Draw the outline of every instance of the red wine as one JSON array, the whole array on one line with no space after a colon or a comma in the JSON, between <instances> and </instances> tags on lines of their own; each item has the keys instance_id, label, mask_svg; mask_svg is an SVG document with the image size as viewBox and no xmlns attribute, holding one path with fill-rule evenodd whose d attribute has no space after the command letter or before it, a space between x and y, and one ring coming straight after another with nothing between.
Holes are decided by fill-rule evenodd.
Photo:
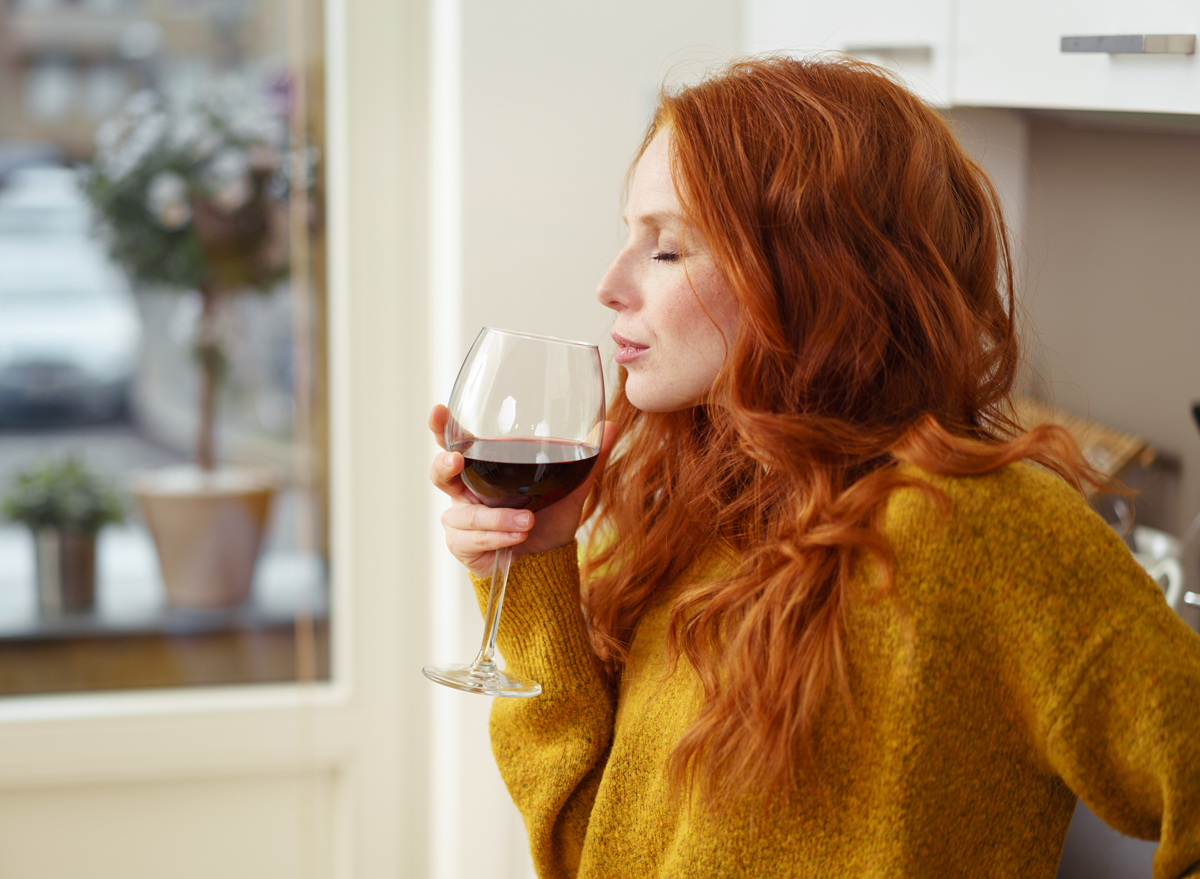
<instances>
[{"instance_id":1,"label":"red wine","mask_svg":"<svg viewBox=\"0 0 1200 879\"><path fill-rule=\"evenodd\" d=\"M466 464L461 478L478 499L490 507L521 508L534 511L544 508L566 497L586 480L596 460L598 448L585 444L546 439L501 439L497 440L474 440L451 450L463 453Z\"/></svg>"}]
</instances>

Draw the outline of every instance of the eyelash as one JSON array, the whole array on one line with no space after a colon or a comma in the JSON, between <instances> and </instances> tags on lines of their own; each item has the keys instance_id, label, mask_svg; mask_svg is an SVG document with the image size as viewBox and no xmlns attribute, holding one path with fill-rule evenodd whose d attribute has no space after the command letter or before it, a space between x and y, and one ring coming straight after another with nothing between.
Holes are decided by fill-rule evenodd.
<instances>
[{"instance_id":1,"label":"eyelash","mask_svg":"<svg viewBox=\"0 0 1200 879\"><path fill-rule=\"evenodd\" d=\"M680 254L673 252L668 252L664 251L654 254L652 258L655 260L666 262L674 262L678 260Z\"/></svg>"}]
</instances>

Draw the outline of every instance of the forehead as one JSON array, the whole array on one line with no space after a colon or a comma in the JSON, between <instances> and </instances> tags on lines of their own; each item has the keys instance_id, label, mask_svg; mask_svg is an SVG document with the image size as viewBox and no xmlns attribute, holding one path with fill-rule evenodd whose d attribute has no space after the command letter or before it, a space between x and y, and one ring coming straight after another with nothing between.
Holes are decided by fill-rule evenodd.
<instances>
[{"instance_id":1,"label":"forehead","mask_svg":"<svg viewBox=\"0 0 1200 879\"><path fill-rule=\"evenodd\" d=\"M671 175L670 162L670 131L663 131L655 136L639 160L632 179L625 217L627 223L642 222L655 222L659 224L672 220L677 221L682 219L682 210Z\"/></svg>"}]
</instances>

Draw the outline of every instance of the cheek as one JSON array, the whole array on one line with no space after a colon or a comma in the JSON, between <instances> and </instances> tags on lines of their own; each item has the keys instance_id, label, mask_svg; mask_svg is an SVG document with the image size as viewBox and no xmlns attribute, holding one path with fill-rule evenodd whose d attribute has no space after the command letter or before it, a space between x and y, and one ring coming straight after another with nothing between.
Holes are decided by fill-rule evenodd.
<instances>
[{"instance_id":1,"label":"cheek","mask_svg":"<svg viewBox=\"0 0 1200 879\"><path fill-rule=\"evenodd\" d=\"M676 306L669 315L669 325L675 337L692 345L696 344L704 339L712 328L711 323L704 309L688 289L686 296L677 300Z\"/></svg>"},{"instance_id":2,"label":"cheek","mask_svg":"<svg viewBox=\"0 0 1200 879\"><path fill-rule=\"evenodd\" d=\"M723 354L727 345L731 347L735 339L738 323L739 310L735 299L725 283L714 270L703 285L697 284L698 303L696 296L692 298L695 316L695 326L710 348L714 346Z\"/></svg>"},{"instance_id":3,"label":"cheek","mask_svg":"<svg viewBox=\"0 0 1200 879\"><path fill-rule=\"evenodd\" d=\"M736 338L739 321L739 309L736 301L731 294L725 294L718 304L718 308L713 312L721 331L731 346Z\"/></svg>"},{"instance_id":4,"label":"cheek","mask_svg":"<svg viewBox=\"0 0 1200 879\"><path fill-rule=\"evenodd\" d=\"M699 320L703 320L703 312L687 284L673 283L658 287L653 296L648 296L644 313L647 328L655 345L667 348L689 341L695 333Z\"/></svg>"},{"instance_id":5,"label":"cheek","mask_svg":"<svg viewBox=\"0 0 1200 879\"><path fill-rule=\"evenodd\" d=\"M651 332L653 342L665 355L670 353L670 362L681 367L686 363L700 361L706 366L711 366L714 360L719 364L725 356L727 343L731 347L735 337L738 311L735 300L715 268L710 265L691 273L694 286L681 276L656 291L657 295L647 298L647 327Z\"/></svg>"}]
</instances>

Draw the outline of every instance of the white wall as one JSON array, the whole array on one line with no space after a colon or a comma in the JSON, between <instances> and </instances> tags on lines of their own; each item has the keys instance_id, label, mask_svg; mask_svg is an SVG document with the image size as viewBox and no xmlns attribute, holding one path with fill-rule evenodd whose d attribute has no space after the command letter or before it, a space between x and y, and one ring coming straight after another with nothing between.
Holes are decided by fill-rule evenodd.
<instances>
[{"instance_id":1,"label":"white wall","mask_svg":"<svg viewBox=\"0 0 1200 879\"><path fill-rule=\"evenodd\" d=\"M238 879L322 879L333 874L331 829L335 826L333 778L322 776L266 775L40 788L0 792L0 876L31 879L88 875L89 879L205 879L215 876Z\"/></svg>"},{"instance_id":2,"label":"white wall","mask_svg":"<svg viewBox=\"0 0 1200 879\"><path fill-rule=\"evenodd\" d=\"M667 76L686 78L737 50L738 0L613 0L603 3L577 3L558 0L464 0L464 345L484 323L592 341L605 337L609 313L593 299L595 285L622 240L619 198L625 170L647 124L656 88Z\"/></svg>"}]
</instances>

